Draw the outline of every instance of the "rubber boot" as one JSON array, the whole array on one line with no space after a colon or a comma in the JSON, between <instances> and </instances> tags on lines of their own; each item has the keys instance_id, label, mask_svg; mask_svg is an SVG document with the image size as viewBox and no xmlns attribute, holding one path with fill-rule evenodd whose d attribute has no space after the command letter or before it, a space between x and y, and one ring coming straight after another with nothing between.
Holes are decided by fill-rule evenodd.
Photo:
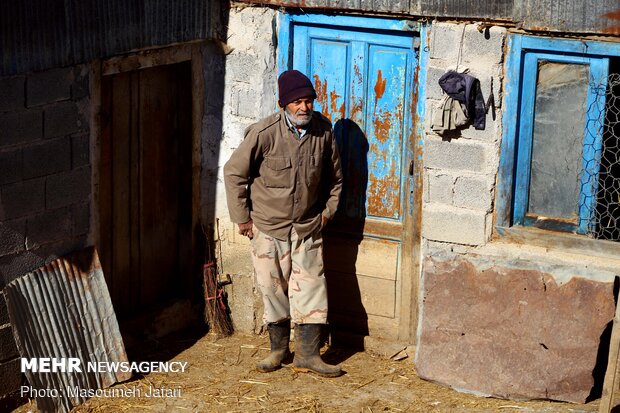
<instances>
[{"instance_id":1,"label":"rubber boot","mask_svg":"<svg viewBox=\"0 0 620 413\"><path fill-rule=\"evenodd\" d=\"M312 372L324 377L337 377L343 374L340 367L331 365L324 363L320 356L320 340L322 324L297 324L295 327L295 354L293 362L293 370L299 372Z\"/></svg>"},{"instance_id":2,"label":"rubber boot","mask_svg":"<svg viewBox=\"0 0 620 413\"><path fill-rule=\"evenodd\" d=\"M261 372L271 372L280 368L284 360L288 357L290 357L289 345L290 335L290 320L285 320L278 323L269 323L267 327L268 327L270 342L270 354L264 359L257 363L257 370Z\"/></svg>"}]
</instances>

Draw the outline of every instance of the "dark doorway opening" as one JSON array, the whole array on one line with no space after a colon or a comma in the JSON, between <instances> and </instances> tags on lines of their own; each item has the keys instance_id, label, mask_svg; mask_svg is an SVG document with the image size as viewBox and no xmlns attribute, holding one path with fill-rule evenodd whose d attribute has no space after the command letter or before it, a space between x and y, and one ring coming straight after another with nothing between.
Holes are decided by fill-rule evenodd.
<instances>
[{"instance_id":1,"label":"dark doorway opening","mask_svg":"<svg viewBox=\"0 0 620 413\"><path fill-rule=\"evenodd\" d=\"M105 276L127 348L158 335L156 328L175 328L169 324L179 323L182 329L184 316L196 317L189 304L196 289L192 284L193 260L192 227L192 69L190 61L103 76L101 85L102 123L99 176L99 206L100 240L99 251Z\"/></svg>"}]
</instances>

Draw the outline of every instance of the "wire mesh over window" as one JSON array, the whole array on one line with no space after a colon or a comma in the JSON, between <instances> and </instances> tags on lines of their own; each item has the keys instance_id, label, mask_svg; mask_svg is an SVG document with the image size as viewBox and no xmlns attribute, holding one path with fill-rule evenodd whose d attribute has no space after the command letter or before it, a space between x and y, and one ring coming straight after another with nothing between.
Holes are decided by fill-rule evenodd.
<instances>
[{"instance_id":1,"label":"wire mesh over window","mask_svg":"<svg viewBox=\"0 0 620 413\"><path fill-rule=\"evenodd\" d=\"M596 196L596 204L588 224L589 235L595 238L616 241L620 241L620 74L614 72L609 76L607 86L596 93L605 93L604 125L601 125L603 131L602 148L599 152L596 161L600 160ZM600 120L589 119L588 122L600 122Z\"/></svg>"}]
</instances>

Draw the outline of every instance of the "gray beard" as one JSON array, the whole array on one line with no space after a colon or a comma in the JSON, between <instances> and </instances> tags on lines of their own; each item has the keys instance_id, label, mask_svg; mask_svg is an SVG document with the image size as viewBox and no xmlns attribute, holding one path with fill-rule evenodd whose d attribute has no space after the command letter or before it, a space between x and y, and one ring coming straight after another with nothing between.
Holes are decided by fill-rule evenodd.
<instances>
[{"instance_id":1,"label":"gray beard","mask_svg":"<svg viewBox=\"0 0 620 413\"><path fill-rule=\"evenodd\" d=\"M313 113L311 110L309 113L309 117L306 119L299 117L285 109L285 114L292 125L298 128L303 128L309 124L312 119Z\"/></svg>"}]
</instances>

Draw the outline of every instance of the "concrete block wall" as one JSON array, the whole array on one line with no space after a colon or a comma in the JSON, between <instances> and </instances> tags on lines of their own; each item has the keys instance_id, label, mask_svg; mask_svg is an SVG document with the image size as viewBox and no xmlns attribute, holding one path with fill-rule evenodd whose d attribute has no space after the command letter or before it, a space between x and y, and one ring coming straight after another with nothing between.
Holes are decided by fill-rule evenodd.
<instances>
[{"instance_id":1,"label":"concrete block wall","mask_svg":"<svg viewBox=\"0 0 620 413\"><path fill-rule=\"evenodd\" d=\"M428 68L427 72L424 159L423 237L427 247L440 243L474 247L484 245L490 240L492 226L492 213L496 176L499 163L499 146L501 135L501 86L503 78L503 46L506 35L505 29L497 27L482 28L475 24L435 23L430 30ZM471 126L450 139L443 138L430 130L434 111L444 95L437 81L447 70L469 68L469 74L480 80L483 97L487 100L492 89L496 110L490 109L487 115L485 130L476 130Z\"/></svg>"},{"instance_id":2,"label":"concrete block wall","mask_svg":"<svg viewBox=\"0 0 620 413\"><path fill-rule=\"evenodd\" d=\"M4 288L9 282L55 258L87 245L90 228L91 184L89 131L89 68L82 65L10 77L0 78L0 288ZM9 401L21 385L23 378L19 371L18 354L13 338L4 296L0 294L0 409L10 405Z\"/></svg>"},{"instance_id":3,"label":"concrete block wall","mask_svg":"<svg viewBox=\"0 0 620 413\"><path fill-rule=\"evenodd\" d=\"M230 222L227 208L223 178L223 167L234 150L244 138L244 130L252 124L278 110L277 101L277 63L276 59L277 33L277 11L268 8L256 7L231 8L229 16L227 46L233 50L225 57L223 101L224 103L221 115L221 136L205 136L203 146L208 148L215 144L220 145L217 151L203 151L203 173L215 178L216 195L207 208L215 210L215 218L219 219L220 235L222 239L223 261L223 270L232 275L233 282L228 291L236 331L257 332L261 330L262 301L254 286L253 269L250 259L250 245L248 239L237 234L236 226Z\"/></svg>"}]
</instances>

